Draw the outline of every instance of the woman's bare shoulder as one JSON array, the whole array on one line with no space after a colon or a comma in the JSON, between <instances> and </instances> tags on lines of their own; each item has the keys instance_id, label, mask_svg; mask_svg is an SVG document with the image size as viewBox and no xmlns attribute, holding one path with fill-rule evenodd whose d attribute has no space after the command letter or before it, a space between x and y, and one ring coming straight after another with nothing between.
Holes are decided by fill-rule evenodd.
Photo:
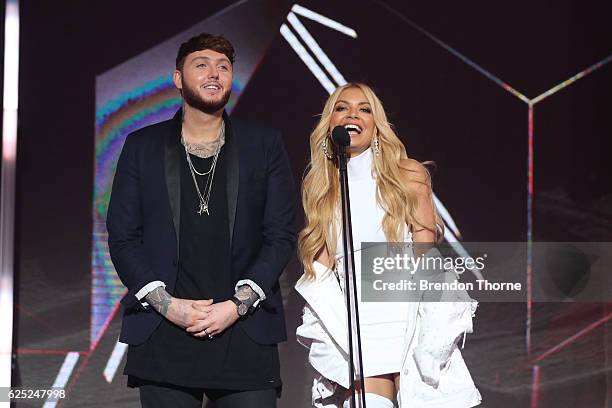
<instances>
[{"instance_id":1,"label":"woman's bare shoulder","mask_svg":"<svg viewBox=\"0 0 612 408\"><path fill-rule=\"evenodd\" d=\"M416 160L408 158L409 159L401 159L400 166L402 170L401 174L405 185L409 188L418 190L422 190L423 187L429 188L430 176L429 172L423 164Z\"/></svg>"}]
</instances>

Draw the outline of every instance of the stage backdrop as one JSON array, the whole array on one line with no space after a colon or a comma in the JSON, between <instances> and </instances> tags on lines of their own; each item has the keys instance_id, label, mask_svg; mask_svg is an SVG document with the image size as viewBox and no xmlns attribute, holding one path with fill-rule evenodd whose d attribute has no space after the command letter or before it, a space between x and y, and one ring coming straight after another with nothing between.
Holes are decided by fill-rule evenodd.
<instances>
[{"instance_id":1,"label":"stage backdrop","mask_svg":"<svg viewBox=\"0 0 612 408\"><path fill-rule=\"evenodd\" d=\"M79 288L91 294L89 330L71 332L66 322L66 337L55 336L50 344L68 344L66 352L56 351L44 372L36 373L37 385L65 381L71 396L61 406L135 406L138 393L126 388L122 371L127 346L117 342L120 320L119 301L126 291L116 275L108 253L105 219L116 162L126 136L134 130L170 118L181 104L171 79L177 47L190 36L205 31L228 36L237 51L229 113L281 129L298 185L308 159L308 137L331 90L351 80L369 83L381 98L392 123L412 158L436 162L432 172L436 204L446 224L445 238L463 252L462 242L612 241L612 188L608 182L611 166L602 146L612 130L609 91L612 74L612 39L582 31L588 20L571 4L558 8L540 6L527 10L512 4L503 12L484 1L465 10L462 5L413 5L399 1L308 1L242 0L165 39L95 78L95 144L92 219L91 282L80 282ZM487 406L572 406L601 406L606 398L610 367L610 311L603 304L534 305L526 298L524 303L480 305L475 323L475 334L468 337L463 354ZM313 375L305 350L295 342L295 329L300 322L303 302L292 287L302 272L293 258L281 280L290 340L280 346L284 387L280 407L308 406ZM520 276L527 281L534 272L527 258ZM31 360L24 359L24 386L33 370ZM86 342L85 352L68 353ZM33 305L33 292L21 290ZM22 330L26 337L35 330ZM577 28L570 33L565 25Z\"/></svg>"}]
</instances>

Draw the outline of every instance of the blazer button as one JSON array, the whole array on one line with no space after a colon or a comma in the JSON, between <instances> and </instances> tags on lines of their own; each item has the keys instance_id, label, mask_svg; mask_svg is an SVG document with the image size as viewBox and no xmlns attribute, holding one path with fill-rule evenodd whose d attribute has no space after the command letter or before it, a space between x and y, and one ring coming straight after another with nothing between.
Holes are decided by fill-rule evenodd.
<instances>
[{"instance_id":1,"label":"blazer button","mask_svg":"<svg viewBox=\"0 0 612 408\"><path fill-rule=\"evenodd\" d=\"M172 264L175 268L177 265L177 260L175 259L172 260Z\"/></svg>"}]
</instances>

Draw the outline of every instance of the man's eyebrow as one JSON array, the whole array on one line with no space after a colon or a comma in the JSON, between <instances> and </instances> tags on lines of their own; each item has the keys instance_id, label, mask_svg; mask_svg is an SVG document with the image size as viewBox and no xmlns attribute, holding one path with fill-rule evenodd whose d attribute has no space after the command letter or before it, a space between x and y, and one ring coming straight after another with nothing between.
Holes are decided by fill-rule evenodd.
<instances>
[{"instance_id":1,"label":"man's eyebrow","mask_svg":"<svg viewBox=\"0 0 612 408\"><path fill-rule=\"evenodd\" d=\"M350 103L344 100L338 100L335 104L342 103L350 104ZM359 102L358 105L369 105L370 103L366 101L362 102Z\"/></svg>"},{"instance_id":2,"label":"man's eyebrow","mask_svg":"<svg viewBox=\"0 0 612 408\"><path fill-rule=\"evenodd\" d=\"M201 60L211 61L212 60L210 57L202 56L196 56L198 57L194 57L192 61ZM229 64L230 60L224 57L222 57L217 59L216 59L213 61L228 62Z\"/></svg>"}]
</instances>

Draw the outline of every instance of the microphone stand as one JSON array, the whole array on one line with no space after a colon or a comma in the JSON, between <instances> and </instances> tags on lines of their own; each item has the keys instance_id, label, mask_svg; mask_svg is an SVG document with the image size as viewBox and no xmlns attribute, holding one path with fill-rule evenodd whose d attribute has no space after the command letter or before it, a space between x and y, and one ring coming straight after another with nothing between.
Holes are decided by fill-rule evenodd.
<instances>
[{"instance_id":1,"label":"microphone stand","mask_svg":"<svg viewBox=\"0 0 612 408\"><path fill-rule=\"evenodd\" d=\"M345 288L347 312L348 336L349 358L350 404L350 408L356 408L355 387L355 379L359 381L361 390L361 408L366 408L365 397L365 390L363 372L362 354L359 318L357 290L355 268L350 203L349 188L347 167L349 146L338 146L339 170L339 178L341 190L342 218L342 228L343 248L345 263ZM354 350L353 341L353 327L356 331L356 350ZM355 362L357 366L356 371Z\"/></svg>"}]
</instances>

